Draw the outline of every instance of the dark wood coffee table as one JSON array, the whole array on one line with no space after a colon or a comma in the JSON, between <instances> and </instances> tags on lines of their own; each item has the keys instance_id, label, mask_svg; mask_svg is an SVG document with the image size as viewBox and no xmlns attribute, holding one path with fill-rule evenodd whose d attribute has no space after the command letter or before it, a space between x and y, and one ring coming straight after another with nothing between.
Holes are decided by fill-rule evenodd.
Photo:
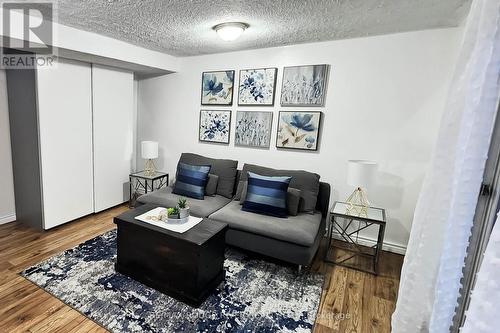
<instances>
[{"instance_id":1,"label":"dark wood coffee table","mask_svg":"<svg viewBox=\"0 0 500 333\"><path fill-rule=\"evenodd\" d=\"M189 230L183 233L176 233L135 219L135 217L157 207L156 205L147 204L126 212L114 218L114 222L117 226L117 260L115 266L116 271L170 296L194 306L199 306L206 298L225 278L225 272L223 268L224 259L225 235L227 224L211 220L206 218L201 222Z\"/></svg>"}]
</instances>

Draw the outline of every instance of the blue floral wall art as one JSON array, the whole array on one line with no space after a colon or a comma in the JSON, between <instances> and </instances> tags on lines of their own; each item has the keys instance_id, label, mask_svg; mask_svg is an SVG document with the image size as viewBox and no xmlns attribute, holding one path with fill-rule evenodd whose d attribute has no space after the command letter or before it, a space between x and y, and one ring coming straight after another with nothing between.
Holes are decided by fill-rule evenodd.
<instances>
[{"instance_id":1,"label":"blue floral wall art","mask_svg":"<svg viewBox=\"0 0 500 333\"><path fill-rule=\"evenodd\" d=\"M269 148L271 136L273 112L249 111L238 111L236 117L235 145L242 146L246 146L262 148Z\"/></svg>"},{"instance_id":2,"label":"blue floral wall art","mask_svg":"<svg viewBox=\"0 0 500 333\"><path fill-rule=\"evenodd\" d=\"M230 70L226 71L202 72L201 105L232 105L234 78L235 70Z\"/></svg>"},{"instance_id":3,"label":"blue floral wall art","mask_svg":"<svg viewBox=\"0 0 500 333\"><path fill-rule=\"evenodd\" d=\"M319 133L321 120L321 112L304 112L280 111L279 116L276 147L281 148L308 150L316 151L318 148Z\"/></svg>"},{"instance_id":4,"label":"blue floral wall art","mask_svg":"<svg viewBox=\"0 0 500 333\"><path fill-rule=\"evenodd\" d=\"M199 131L199 140L205 142L222 143L229 144L230 136L231 110L200 110Z\"/></svg>"},{"instance_id":5,"label":"blue floral wall art","mask_svg":"<svg viewBox=\"0 0 500 333\"><path fill-rule=\"evenodd\" d=\"M274 106L274 101L276 80L277 68L263 68L261 69L254 69L240 70L239 81L239 92L238 105L243 106L253 105L268 106Z\"/></svg>"},{"instance_id":6,"label":"blue floral wall art","mask_svg":"<svg viewBox=\"0 0 500 333\"><path fill-rule=\"evenodd\" d=\"M324 106L327 86L328 82L328 75L329 65L321 65L297 66L284 68L281 95L281 106Z\"/></svg>"}]
</instances>

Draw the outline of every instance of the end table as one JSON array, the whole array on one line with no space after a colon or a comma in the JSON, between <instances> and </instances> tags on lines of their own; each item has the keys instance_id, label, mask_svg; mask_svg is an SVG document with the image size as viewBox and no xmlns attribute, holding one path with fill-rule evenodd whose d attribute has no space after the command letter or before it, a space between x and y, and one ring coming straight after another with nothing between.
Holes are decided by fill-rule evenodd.
<instances>
[{"instance_id":1,"label":"end table","mask_svg":"<svg viewBox=\"0 0 500 333\"><path fill-rule=\"evenodd\" d=\"M357 215L354 210L349 210L349 203L336 201L333 205L330 211L330 220L328 232L328 247L325 256L325 262L359 270L377 275L379 272L379 263L380 253L382 249L386 223L386 218L385 209L373 207L368 207L365 214ZM378 235L376 244L370 247L359 245L357 236L359 232L373 226L378 228ZM367 257L371 260L372 269L366 269L347 263L350 259L352 259L358 256ZM341 249L347 253L344 257L336 258L335 253L336 249ZM347 244L347 247L334 244L334 236L340 237L340 242Z\"/></svg>"},{"instance_id":2,"label":"end table","mask_svg":"<svg viewBox=\"0 0 500 333\"><path fill-rule=\"evenodd\" d=\"M137 199L140 195L160 189L160 188L168 186L169 182L169 174L167 173L157 171L153 176L147 175L145 171L139 171L129 175L129 207L134 207Z\"/></svg>"}]
</instances>

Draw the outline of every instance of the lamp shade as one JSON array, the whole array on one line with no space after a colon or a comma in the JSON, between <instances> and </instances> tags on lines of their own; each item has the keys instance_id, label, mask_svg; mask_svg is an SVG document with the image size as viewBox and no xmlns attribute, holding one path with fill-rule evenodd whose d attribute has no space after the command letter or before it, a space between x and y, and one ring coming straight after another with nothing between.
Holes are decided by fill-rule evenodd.
<instances>
[{"instance_id":1,"label":"lamp shade","mask_svg":"<svg viewBox=\"0 0 500 333\"><path fill-rule=\"evenodd\" d=\"M349 185L364 188L368 188L373 182L378 165L375 161L361 160L348 160L348 177L347 181Z\"/></svg>"},{"instance_id":2,"label":"lamp shade","mask_svg":"<svg viewBox=\"0 0 500 333\"><path fill-rule=\"evenodd\" d=\"M158 158L158 142L152 141L142 141L141 144L141 154L143 159L153 159Z\"/></svg>"}]
</instances>

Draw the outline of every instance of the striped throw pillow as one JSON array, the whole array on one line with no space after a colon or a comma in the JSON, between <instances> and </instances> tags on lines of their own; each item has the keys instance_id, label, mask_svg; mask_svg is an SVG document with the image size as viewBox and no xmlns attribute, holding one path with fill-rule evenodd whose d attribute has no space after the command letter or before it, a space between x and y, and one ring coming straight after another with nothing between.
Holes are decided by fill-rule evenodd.
<instances>
[{"instance_id":1,"label":"striped throw pillow","mask_svg":"<svg viewBox=\"0 0 500 333\"><path fill-rule=\"evenodd\" d=\"M259 175L248 171L248 184L246 197L241 210L279 217L287 217L287 207L286 203L287 195L287 191L291 178L292 177L271 177Z\"/></svg>"},{"instance_id":2,"label":"striped throw pillow","mask_svg":"<svg viewBox=\"0 0 500 333\"><path fill-rule=\"evenodd\" d=\"M211 166L203 165L192 165L179 162L177 167L176 180L173 191L173 193L180 195L202 200L204 199L205 192L205 188L207 184L208 180L208 176Z\"/></svg>"}]
</instances>

